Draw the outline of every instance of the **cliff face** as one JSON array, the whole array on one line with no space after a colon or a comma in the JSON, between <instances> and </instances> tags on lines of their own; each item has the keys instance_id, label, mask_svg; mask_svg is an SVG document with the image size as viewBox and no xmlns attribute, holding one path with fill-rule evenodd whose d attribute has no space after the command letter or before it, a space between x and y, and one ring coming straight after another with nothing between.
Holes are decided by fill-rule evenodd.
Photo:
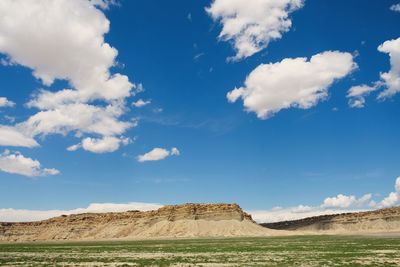
<instances>
[{"instance_id":1,"label":"cliff face","mask_svg":"<svg viewBox=\"0 0 400 267\"><path fill-rule=\"evenodd\" d=\"M333 231L357 233L358 232L389 232L400 231L400 207L395 207L393 208L388 208L374 211L350 213L316 216L298 220L288 221L273 223L265 223L260 225L271 229L284 230L324 231Z\"/></svg>"},{"instance_id":2,"label":"cliff face","mask_svg":"<svg viewBox=\"0 0 400 267\"><path fill-rule=\"evenodd\" d=\"M132 211L116 213L91 213L63 216L37 222L17 223L0 223L0 241L24 241L47 240L81 240L146 238L175 237L220 236L263 235L268 234L268 230L258 225L252 220L251 216L247 214L236 204L187 204L166 206L154 211L141 212L137 211Z\"/></svg>"}]
</instances>

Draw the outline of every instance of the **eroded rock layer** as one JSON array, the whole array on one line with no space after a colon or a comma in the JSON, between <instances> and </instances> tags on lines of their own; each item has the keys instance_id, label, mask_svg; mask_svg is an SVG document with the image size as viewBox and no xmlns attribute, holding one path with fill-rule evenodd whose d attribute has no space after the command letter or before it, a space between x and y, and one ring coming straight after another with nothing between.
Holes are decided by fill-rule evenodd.
<instances>
[{"instance_id":1,"label":"eroded rock layer","mask_svg":"<svg viewBox=\"0 0 400 267\"><path fill-rule=\"evenodd\" d=\"M272 229L282 230L313 231L333 231L347 233L345 232L352 233L385 232L400 232L400 207L394 207L373 211L361 212L316 216L298 220L278 222L276 223L265 223L260 225Z\"/></svg>"},{"instance_id":2,"label":"eroded rock layer","mask_svg":"<svg viewBox=\"0 0 400 267\"><path fill-rule=\"evenodd\" d=\"M154 211L141 212L133 211L114 213L90 213L71 215L65 215L38 222L14 223L0 223L0 241L36 241L59 240L90 240L113 239L157 238L170 237L202 237L235 236L253 236L268 235L274 232L258 225L252 220L251 216L246 213L236 204L187 204L166 206Z\"/></svg>"}]
</instances>

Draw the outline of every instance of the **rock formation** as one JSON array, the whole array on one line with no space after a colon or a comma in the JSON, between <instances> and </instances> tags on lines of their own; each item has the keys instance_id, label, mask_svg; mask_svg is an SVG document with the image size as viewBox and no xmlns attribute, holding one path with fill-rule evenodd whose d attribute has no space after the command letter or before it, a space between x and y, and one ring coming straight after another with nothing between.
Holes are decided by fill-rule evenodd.
<instances>
[{"instance_id":1,"label":"rock formation","mask_svg":"<svg viewBox=\"0 0 400 267\"><path fill-rule=\"evenodd\" d=\"M373 211L349 213L317 216L298 220L278 222L276 223L266 223L260 225L272 229L282 230L301 231L333 232L346 233L361 233L384 232L400 232L400 207L395 207L393 208L389 208Z\"/></svg>"},{"instance_id":2,"label":"rock formation","mask_svg":"<svg viewBox=\"0 0 400 267\"><path fill-rule=\"evenodd\" d=\"M190 237L213 237L236 236L258 236L268 235L276 231L264 228L258 225L252 220L251 216L246 213L236 204L187 204L166 206L154 211L141 212L133 211L114 213L90 213L71 215L64 215L46 220L37 222L15 223L0 223L0 241L75 240L132 239L149 238Z\"/></svg>"}]
</instances>

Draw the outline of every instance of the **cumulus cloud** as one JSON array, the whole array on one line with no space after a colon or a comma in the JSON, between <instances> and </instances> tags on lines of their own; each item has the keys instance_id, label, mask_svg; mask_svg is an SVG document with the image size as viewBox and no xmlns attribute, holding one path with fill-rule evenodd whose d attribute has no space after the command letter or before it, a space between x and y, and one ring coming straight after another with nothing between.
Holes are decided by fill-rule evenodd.
<instances>
[{"instance_id":1,"label":"cumulus cloud","mask_svg":"<svg viewBox=\"0 0 400 267\"><path fill-rule=\"evenodd\" d=\"M328 96L328 90L334 81L344 77L357 67L351 54L337 51L328 51L312 56L310 60L306 58L286 58L280 62L267 64L262 64L252 71L246 79L244 87L236 88L228 93L227 96L229 102L236 102L240 97L243 101L245 109L249 112L255 112L259 118L266 119L272 116L281 110L293 107L305 109L311 108Z\"/></svg>"},{"instance_id":2,"label":"cumulus cloud","mask_svg":"<svg viewBox=\"0 0 400 267\"><path fill-rule=\"evenodd\" d=\"M84 213L94 213L117 212L123 212L131 210L137 210L144 211L155 210L163 206L159 204L151 203L129 202L131 203L91 203L88 207L84 208L80 208L69 210L34 210L18 209L6 208L0 209L0 221L5 222L19 222L36 221L43 220L58 216L65 215Z\"/></svg>"},{"instance_id":3,"label":"cumulus cloud","mask_svg":"<svg viewBox=\"0 0 400 267\"><path fill-rule=\"evenodd\" d=\"M380 74L382 86L386 89L378 95L378 99L385 99L391 97L400 92L400 37L398 39L387 41L378 47L378 51L389 54L390 58L390 62L391 68L388 72L382 73Z\"/></svg>"},{"instance_id":4,"label":"cumulus cloud","mask_svg":"<svg viewBox=\"0 0 400 267\"><path fill-rule=\"evenodd\" d=\"M0 97L0 107L14 107L15 105L15 103L14 102L9 100L5 97Z\"/></svg>"},{"instance_id":5,"label":"cumulus cloud","mask_svg":"<svg viewBox=\"0 0 400 267\"><path fill-rule=\"evenodd\" d=\"M51 86L56 79L68 81L70 88L65 88L57 91L44 89L37 92L28 103L29 107L39 109L39 112L30 117L27 121L18 124L16 128L25 134L34 137L38 135L57 134L65 134L74 130L78 135L87 134L100 135L104 137L112 136L116 138L134 125L130 122L121 121L120 117L126 112L125 99L133 94L137 90L141 90L142 86L136 86L129 81L128 77L119 73L111 73L110 68L116 65L117 50L104 41L104 35L110 30L109 22L100 8L105 9L118 2L103 0L53 0L5 0L0 2L0 53L5 54L11 63L20 65L31 69L34 76L47 86Z\"/></svg>"},{"instance_id":6,"label":"cumulus cloud","mask_svg":"<svg viewBox=\"0 0 400 267\"><path fill-rule=\"evenodd\" d=\"M399 203L400 199L400 197L399 192L391 192L387 197L380 202L380 206L383 207L390 207L394 206Z\"/></svg>"},{"instance_id":7,"label":"cumulus cloud","mask_svg":"<svg viewBox=\"0 0 400 267\"><path fill-rule=\"evenodd\" d=\"M130 143L132 139L122 137L120 138L115 137L111 136L105 136L107 137L99 138L89 138L89 137L82 140L82 143L77 144L71 146L66 149L69 151L75 151L79 149L79 148L83 148L84 150L92 152L101 154L102 153L114 152L114 151L118 150L121 145L126 145Z\"/></svg>"},{"instance_id":8,"label":"cumulus cloud","mask_svg":"<svg viewBox=\"0 0 400 267\"><path fill-rule=\"evenodd\" d=\"M390 10L397 12L400 12L400 3L398 4L393 4L390 8Z\"/></svg>"},{"instance_id":9,"label":"cumulus cloud","mask_svg":"<svg viewBox=\"0 0 400 267\"><path fill-rule=\"evenodd\" d=\"M162 160L172 155L176 155L176 156L180 155L180 151L177 148L173 147L170 151L166 149L162 148L155 148L150 151L150 152L138 156L137 159L139 162L154 161Z\"/></svg>"},{"instance_id":10,"label":"cumulus cloud","mask_svg":"<svg viewBox=\"0 0 400 267\"><path fill-rule=\"evenodd\" d=\"M391 207L400 204L400 178L399 176L396 180L395 185L395 192L388 193L390 194L382 200L379 204L380 207Z\"/></svg>"},{"instance_id":11,"label":"cumulus cloud","mask_svg":"<svg viewBox=\"0 0 400 267\"><path fill-rule=\"evenodd\" d=\"M220 40L231 41L237 54L229 60L240 60L254 54L267 47L271 41L282 38L283 33L287 32L291 28L292 24L289 14L296 10L300 9L304 5L304 0L261 0L253 1L231 0L214 0L210 7L206 8L207 13L215 20L222 24L222 29L219 35Z\"/></svg>"},{"instance_id":12,"label":"cumulus cloud","mask_svg":"<svg viewBox=\"0 0 400 267\"><path fill-rule=\"evenodd\" d=\"M321 206L323 208L341 208L362 207L366 205L371 201L372 195L373 194L367 194L359 198L356 198L356 197L352 195L348 196L346 195L340 194L335 197L330 197L326 198Z\"/></svg>"},{"instance_id":13,"label":"cumulus cloud","mask_svg":"<svg viewBox=\"0 0 400 267\"><path fill-rule=\"evenodd\" d=\"M104 41L104 36L109 30L109 22L101 11L93 7L91 2L84 0L58 0L54 1L44 0L3 0L0 5L2 22L0 28L0 34L2 41L0 45L0 51L10 57L14 63L31 68L35 77L39 79L46 85L51 85L55 79L67 79L77 90L76 94L83 98L102 98L111 99L129 95L130 86L127 82L127 77L119 74L111 76L108 69L114 65L117 50ZM29 40L29 50L26 46L25 40Z\"/></svg>"},{"instance_id":14,"label":"cumulus cloud","mask_svg":"<svg viewBox=\"0 0 400 267\"><path fill-rule=\"evenodd\" d=\"M123 133L128 129L134 125L132 122L118 121L115 117L123 114L123 107L116 104L109 105L105 107L101 107L80 103L65 105L61 105L55 109L39 112L32 116L27 120L17 125L18 128L29 135L35 136L39 135L58 134L66 135L69 131L75 131L81 133L88 133L106 136L119 135Z\"/></svg>"},{"instance_id":15,"label":"cumulus cloud","mask_svg":"<svg viewBox=\"0 0 400 267\"><path fill-rule=\"evenodd\" d=\"M39 144L32 138L23 134L23 133L14 127L8 126L0 125L0 146L7 146L24 147L28 147L30 148L39 146Z\"/></svg>"},{"instance_id":16,"label":"cumulus cloud","mask_svg":"<svg viewBox=\"0 0 400 267\"><path fill-rule=\"evenodd\" d=\"M150 104L151 102L150 100L146 100L141 99L137 100L138 101L132 103L132 105L138 108L145 106Z\"/></svg>"},{"instance_id":17,"label":"cumulus cloud","mask_svg":"<svg viewBox=\"0 0 400 267\"><path fill-rule=\"evenodd\" d=\"M30 177L41 176L56 175L60 173L57 169L52 168L50 169L46 168L42 168L40 162L24 156L18 152L13 152L6 150L0 156L0 169L1 171L13 174L17 174Z\"/></svg>"}]
</instances>

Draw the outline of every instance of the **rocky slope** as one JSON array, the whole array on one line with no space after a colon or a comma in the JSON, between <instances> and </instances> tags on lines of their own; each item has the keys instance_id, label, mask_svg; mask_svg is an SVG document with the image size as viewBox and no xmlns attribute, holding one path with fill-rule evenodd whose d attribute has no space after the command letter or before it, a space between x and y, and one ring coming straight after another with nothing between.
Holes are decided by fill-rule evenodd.
<instances>
[{"instance_id":1,"label":"rocky slope","mask_svg":"<svg viewBox=\"0 0 400 267\"><path fill-rule=\"evenodd\" d=\"M137 211L132 211L116 213L91 213L63 216L37 222L17 223L0 223L0 241L23 241L56 240L86 240L119 239L156 238L181 237L206 237L239 236L260 236L273 234L276 230L269 230L258 225L252 220L251 216L247 214L236 204L187 204L181 205L166 206L154 211L141 212Z\"/></svg>"},{"instance_id":2,"label":"rocky slope","mask_svg":"<svg viewBox=\"0 0 400 267\"><path fill-rule=\"evenodd\" d=\"M365 212L347 213L331 215L316 216L298 220L288 221L273 223L265 223L260 225L272 229L285 230L329 232L350 233L357 233L388 232L400 232L400 207L395 207L393 208L389 208Z\"/></svg>"}]
</instances>

